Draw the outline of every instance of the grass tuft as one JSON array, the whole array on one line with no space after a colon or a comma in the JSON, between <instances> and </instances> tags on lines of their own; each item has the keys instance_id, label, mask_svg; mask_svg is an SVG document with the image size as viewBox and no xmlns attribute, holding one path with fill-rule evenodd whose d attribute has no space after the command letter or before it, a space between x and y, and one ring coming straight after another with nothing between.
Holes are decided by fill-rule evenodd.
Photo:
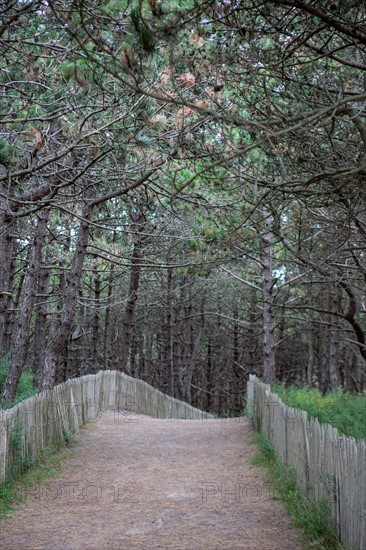
<instances>
[{"instance_id":1,"label":"grass tuft","mask_svg":"<svg viewBox=\"0 0 366 550\"><path fill-rule=\"evenodd\" d=\"M284 504L292 520L296 526L300 527L303 533L303 537L302 541L304 549L321 550L342 550L336 531L332 524L329 506L325 500L317 503L307 498L297 486L295 473L293 470L287 471L277 457L275 452L268 438L263 433L259 433L254 436L253 441L259 448L257 454L252 460L252 464L266 469L267 479L272 486L277 496Z\"/></svg>"},{"instance_id":2,"label":"grass tuft","mask_svg":"<svg viewBox=\"0 0 366 550\"><path fill-rule=\"evenodd\" d=\"M0 519L7 517L19 503L23 501L26 494L29 494L36 489L37 485L44 479L57 476L62 470L63 461L68 455L63 448L62 453L60 450L53 447L49 447L43 449L38 455L32 466L25 472L19 475L16 479L9 478L7 481L0 484Z\"/></svg>"}]
</instances>

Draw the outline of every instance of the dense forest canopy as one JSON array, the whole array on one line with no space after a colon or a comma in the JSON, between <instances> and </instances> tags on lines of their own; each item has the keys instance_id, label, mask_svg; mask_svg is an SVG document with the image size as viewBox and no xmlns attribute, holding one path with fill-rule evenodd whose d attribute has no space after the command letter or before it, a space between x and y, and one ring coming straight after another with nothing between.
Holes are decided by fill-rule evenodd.
<instances>
[{"instance_id":1,"label":"dense forest canopy","mask_svg":"<svg viewBox=\"0 0 366 550\"><path fill-rule=\"evenodd\" d=\"M324 392L342 385L355 393L365 388L366 234L366 9L363 1L220 0L204 1L113 0L100 3L95 1L9 0L0 4L1 99L0 128L0 324L1 354L11 365L1 396L5 404L14 398L22 370L27 366L35 373L41 390L68 378L105 369L120 369L196 406L218 412L225 410L241 411L247 375L253 371L269 382L280 381L319 387Z\"/></svg>"}]
</instances>

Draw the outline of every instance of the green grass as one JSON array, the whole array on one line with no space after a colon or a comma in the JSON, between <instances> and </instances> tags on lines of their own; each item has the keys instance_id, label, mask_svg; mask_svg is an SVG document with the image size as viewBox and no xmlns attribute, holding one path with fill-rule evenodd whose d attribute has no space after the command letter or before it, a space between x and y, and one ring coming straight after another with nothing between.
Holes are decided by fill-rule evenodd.
<instances>
[{"instance_id":1,"label":"green grass","mask_svg":"<svg viewBox=\"0 0 366 550\"><path fill-rule=\"evenodd\" d=\"M286 405L307 411L310 416L316 418L322 423L327 423L337 428L339 432L345 435L354 437L356 439L366 439L366 394L352 395L340 388L333 391L324 396L319 390L305 387L303 388L297 388L290 386L276 385L273 390L282 400Z\"/></svg>"},{"instance_id":2,"label":"green grass","mask_svg":"<svg viewBox=\"0 0 366 550\"><path fill-rule=\"evenodd\" d=\"M16 395L13 401L5 406L6 408L10 408L14 406L24 400L36 394L37 393L36 378L32 372L28 370L24 370L24 371L21 375ZM9 369L9 361L8 357L3 357L0 361L0 394L4 385Z\"/></svg>"},{"instance_id":3,"label":"green grass","mask_svg":"<svg viewBox=\"0 0 366 550\"><path fill-rule=\"evenodd\" d=\"M55 448L51 447L42 450L37 457L33 466L25 472L21 474L15 479L10 479L6 482L0 484L0 520L8 516L13 510L16 505L23 501L25 496L32 493L37 494L36 490L42 480L59 475L62 470L64 459L69 455L65 451L61 452Z\"/></svg>"},{"instance_id":4,"label":"green grass","mask_svg":"<svg viewBox=\"0 0 366 550\"><path fill-rule=\"evenodd\" d=\"M254 441L259 447L258 451L251 463L255 465L266 469L267 479L272 486L277 498L282 501L294 524L302 530L302 542L304 549L321 550L342 550L342 547L337 536L335 529L332 524L329 507L327 502L323 501L316 503L307 498L299 489L296 483L295 474L292 470L287 472L277 457L273 448L267 437L263 433L259 433L254 436Z\"/></svg>"},{"instance_id":5,"label":"green grass","mask_svg":"<svg viewBox=\"0 0 366 550\"><path fill-rule=\"evenodd\" d=\"M21 424L16 424L9 436L10 452L13 458L11 465L7 473L7 477L6 482L0 484L0 518L4 517L13 509L14 505L18 503L23 499L23 495L32 492L37 483L48 477L54 477L60 470L62 460L65 455L66 446L73 442L75 436L67 430L63 430L64 440L64 446L50 446L43 449L35 455L29 456L21 459L21 448L23 443L24 429Z\"/></svg>"}]
</instances>

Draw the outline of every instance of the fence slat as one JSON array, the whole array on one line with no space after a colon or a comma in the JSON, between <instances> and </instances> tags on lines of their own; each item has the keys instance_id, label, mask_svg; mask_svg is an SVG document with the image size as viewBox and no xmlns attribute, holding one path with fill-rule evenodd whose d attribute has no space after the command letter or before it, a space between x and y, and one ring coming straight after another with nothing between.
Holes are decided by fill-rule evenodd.
<instances>
[{"instance_id":1,"label":"fence slat","mask_svg":"<svg viewBox=\"0 0 366 550\"><path fill-rule=\"evenodd\" d=\"M357 441L351 437L341 436L337 429L327 424L321 426L316 419L310 419L307 413L284 405L279 396L271 392L269 385L263 383L253 375L249 376L247 395L247 408L256 429L264 432L270 440L279 458L286 468L294 468L298 484L311 499L318 501L324 498L329 502L331 516L341 542L346 550L366 550L366 440Z\"/></svg>"}]
</instances>

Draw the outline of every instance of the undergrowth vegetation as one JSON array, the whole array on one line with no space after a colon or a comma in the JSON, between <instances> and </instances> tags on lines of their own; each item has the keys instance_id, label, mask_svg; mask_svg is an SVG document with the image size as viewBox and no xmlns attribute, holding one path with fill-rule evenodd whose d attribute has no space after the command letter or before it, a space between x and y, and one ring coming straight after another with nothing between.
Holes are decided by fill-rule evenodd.
<instances>
[{"instance_id":1,"label":"undergrowth vegetation","mask_svg":"<svg viewBox=\"0 0 366 550\"><path fill-rule=\"evenodd\" d=\"M34 374L29 370L24 370L21 375L16 395L13 401L6 405L6 408L10 408L14 406L24 400L34 395L37 391L36 382L36 378ZM9 362L7 357L3 357L0 361L0 392L1 394L9 369ZM0 409L2 408L2 404L0 402Z\"/></svg>"},{"instance_id":2,"label":"undergrowth vegetation","mask_svg":"<svg viewBox=\"0 0 366 550\"><path fill-rule=\"evenodd\" d=\"M323 501L316 503L306 497L297 486L294 470L286 471L284 467L277 457L275 452L268 438L263 433L259 433L254 436L254 441L258 446L258 451L251 463L266 469L267 479L273 488L276 498L280 499L284 504L294 524L300 528L303 533L302 542L305 549L320 550L343 550L340 543L335 530L331 522L330 510L327 502Z\"/></svg>"},{"instance_id":3,"label":"undergrowth vegetation","mask_svg":"<svg viewBox=\"0 0 366 550\"><path fill-rule=\"evenodd\" d=\"M36 484L46 478L56 476L60 470L65 451L56 453L57 447L48 447L43 449L35 456L29 456L22 458L21 448L24 436L23 427L17 423L10 435L10 451L13 456L11 467L7 473L7 480L0 484L0 519L8 515L14 507L23 500L24 496L33 490ZM10 408L37 393L36 379L35 375L29 370L25 370L22 374L19 383L16 396L12 402L7 404L6 408ZM0 362L0 393L5 382L7 374L9 370L9 363L7 358L4 356ZM73 441L71 433L65 432L64 434L65 444L67 445Z\"/></svg>"},{"instance_id":4,"label":"undergrowth vegetation","mask_svg":"<svg viewBox=\"0 0 366 550\"><path fill-rule=\"evenodd\" d=\"M310 388L306 387L302 388L297 388L292 386L276 385L273 390L282 400L286 405L307 411L310 417L315 417L322 423L327 423L337 428L340 433L358 439L366 439L366 394L352 395L339 388L330 392L325 396L317 389Z\"/></svg>"},{"instance_id":5,"label":"undergrowth vegetation","mask_svg":"<svg viewBox=\"0 0 366 550\"><path fill-rule=\"evenodd\" d=\"M24 464L16 463L7 481L0 484L0 520L10 514L16 505L22 501L27 494L31 494L39 484L42 481L48 478L57 476L61 472L64 458L67 456L65 449L61 452L55 452L57 448L51 447L42 449L30 467L24 471Z\"/></svg>"}]
</instances>

